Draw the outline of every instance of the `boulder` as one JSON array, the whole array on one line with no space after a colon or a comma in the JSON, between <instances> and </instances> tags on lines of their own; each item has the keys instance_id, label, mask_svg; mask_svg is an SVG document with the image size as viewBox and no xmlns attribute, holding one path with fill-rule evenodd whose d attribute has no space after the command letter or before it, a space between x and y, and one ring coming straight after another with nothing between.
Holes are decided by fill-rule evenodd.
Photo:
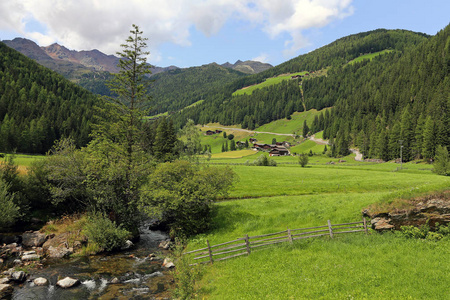
<instances>
[{"instance_id":1,"label":"boulder","mask_svg":"<svg viewBox=\"0 0 450 300\"><path fill-rule=\"evenodd\" d=\"M40 277L33 280L34 285L39 286L47 286L49 283L47 279L42 277Z\"/></svg>"},{"instance_id":2,"label":"boulder","mask_svg":"<svg viewBox=\"0 0 450 300\"><path fill-rule=\"evenodd\" d=\"M63 279L58 281L57 284L59 287L64 288L70 288L75 286L79 284L80 284L80 282L79 280L68 277L67 277Z\"/></svg>"},{"instance_id":3,"label":"boulder","mask_svg":"<svg viewBox=\"0 0 450 300\"><path fill-rule=\"evenodd\" d=\"M175 265L171 259L169 258L165 258L163 262L163 265L162 266L168 269L171 268L175 267Z\"/></svg>"},{"instance_id":4,"label":"boulder","mask_svg":"<svg viewBox=\"0 0 450 300\"><path fill-rule=\"evenodd\" d=\"M23 271L17 271L12 273L10 279L13 281L20 282L24 282L26 279L27 274Z\"/></svg>"},{"instance_id":5,"label":"boulder","mask_svg":"<svg viewBox=\"0 0 450 300\"><path fill-rule=\"evenodd\" d=\"M12 286L8 284L0 284L0 299L10 299L12 296L14 290Z\"/></svg>"},{"instance_id":6,"label":"boulder","mask_svg":"<svg viewBox=\"0 0 450 300\"><path fill-rule=\"evenodd\" d=\"M24 247L41 247L45 242L47 238L47 234L43 233L40 233L39 231L36 231L32 232L25 232L22 236L22 243Z\"/></svg>"},{"instance_id":7,"label":"boulder","mask_svg":"<svg viewBox=\"0 0 450 300\"><path fill-rule=\"evenodd\" d=\"M168 250L170 248L171 244L172 244L170 239L166 239L168 240L161 241L158 246L160 248L165 249L163 250Z\"/></svg>"},{"instance_id":8,"label":"boulder","mask_svg":"<svg viewBox=\"0 0 450 300\"><path fill-rule=\"evenodd\" d=\"M391 224L390 225L391 219L389 219L381 217L378 217L371 220L372 228L378 231L390 230L394 228L395 226Z\"/></svg>"},{"instance_id":9,"label":"boulder","mask_svg":"<svg viewBox=\"0 0 450 300\"><path fill-rule=\"evenodd\" d=\"M128 240L126 240L126 241L122 247L121 246L121 250L127 250L133 247L134 245L132 241Z\"/></svg>"},{"instance_id":10,"label":"boulder","mask_svg":"<svg viewBox=\"0 0 450 300\"><path fill-rule=\"evenodd\" d=\"M26 255L23 255L21 258L22 261L36 261L40 259L40 256L36 254L30 254Z\"/></svg>"},{"instance_id":11,"label":"boulder","mask_svg":"<svg viewBox=\"0 0 450 300\"><path fill-rule=\"evenodd\" d=\"M65 246L61 246L57 247L50 246L47 250L47 255L51 258L63 258L73 253L73 248L66 248Z\"/></svg>"},{"instance_id":12,"label":"boulder","mask_svg":"<svg viewBox=\"0 0 450 300\"><path fill-rule=\"evenodd\" d=\"M110 284L116 284L120 283L120 280L116 277L114 278L110 281Z\"/></svg>"},{"instance_id":13,"label":"boulder","mask_svg":"<svg viewBox=\"0 0 450 300\"><path fill-rule=\"evenodd\" d=\"M3 277L5 278L0 278L0 284L5 284L9 283L10 279L7 277Z\"/></svg>"},{"instance_id":14,"label":"boulder","mask_svg":"<svg viewBox=\"0 0 450 300\"><path fill-rule=\"evenodd\" d=\"M19 266L23 265L23 264L22 260L18 259L15 259L13 262L13 263L15 266Z\"/></svg>"}]
</instances>

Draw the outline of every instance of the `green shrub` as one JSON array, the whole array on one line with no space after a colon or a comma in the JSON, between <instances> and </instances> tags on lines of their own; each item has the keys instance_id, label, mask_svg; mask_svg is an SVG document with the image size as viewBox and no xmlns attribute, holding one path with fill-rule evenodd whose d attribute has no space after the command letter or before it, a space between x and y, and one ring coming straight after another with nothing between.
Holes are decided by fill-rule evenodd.
<instances>
[{"instance_id":1,"label":"green shrub","mask_svg":"<svg viewBox=\"0 0 450 300\"><path fill-rule=\"evenodd\" d=\"M10 226L14 224L16 220L20 216L19 207L14 203L14 199L15 195L8 192L10 185L6 183L3 179L0 178L0 230Z\"/></svg>"},{"instance_id":2,"label":"green shrub","mask_svg":"<svg viewBox=\"0 0 450 300\"><path fill-rule=\"evenodd\" d=\"M433 241L438 241L442 239L443 237L443 235L437 232L429 232L426 237L426 240Z\"/></svg>"},{"instance_id":3,"label":"green shrub","mask_svg":"<svg viewBox=\"0 0 450 300\"><path fill-rule=\"evenodd\" d=\"M112 221L101 213L92 213L88 218L88 220L84 228L84 234L87 236L90 243L92 242L98 245L98 247L106 251L109 251L120 248L131 235L130 232L118 226Z\"/></svg>"},{"instance_id":4,"label":"green shrub","mask_svg":"<svg viewBox=\"0 0 450 300\"><path fill-rule=\"evenodd\" d=\"M275 160L271 159L265 155L263 154L262 154L250 165L257 166L277 166L277 164Z\"/></svg>"},{"instance_id":5,"label":"green shrub","mask_svg":"<svg viewBox=\"0 0 450 300\"><path fill-rule=\"evenodd\" d=\"M201 265L191 266L192 263L188 256L182 254L184 247L182 243L177 239L176 245L173 251L176 261L176 269L172 272L175 282L174 296L178 299L190 299L194 298L196 290L196 282L200 280L202 276L204 271L201 267Z\"/></svg>"},{"instance_id":6,"label":"green shrub","mask_svg":"<svg viewBox=\"0 0 450 300\"><path fill-rule=\"evenodd\" d=\"M309 160L307 155L305 154L301 154L299 157L299 165L300 163L301 167L305 167L308 163L308 159Z\"/></svg>"}]
</instances>

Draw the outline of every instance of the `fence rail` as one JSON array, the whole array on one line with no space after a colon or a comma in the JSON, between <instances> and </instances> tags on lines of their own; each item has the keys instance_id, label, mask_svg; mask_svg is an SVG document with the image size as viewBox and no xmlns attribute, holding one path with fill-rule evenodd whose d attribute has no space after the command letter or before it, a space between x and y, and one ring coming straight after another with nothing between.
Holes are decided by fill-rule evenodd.
<instances>
[{"instance_id":1,"label":"fence rail","mask_svg":"<svg viewBox=\"0 0 450 300\"><path fill-rule=\"evenodd\" d=\"M242 238L214 245L210 245L209 240L207 240L207 247L183 253L183 255L191 255L194 261L199 261L191 265L210 263L240 256L251 254L252 249L275 244L287 242L292 243L296 240L318 237L325 236L329 236L333 238L335 234L339 234L363 232L368 233L367 221L364 217L361 221L348 223L336 224L332 224L329 219L326 225L313 227L294 229L289 229L278 232L253 236L246 235Z\"/></svg>"}]
</instances>

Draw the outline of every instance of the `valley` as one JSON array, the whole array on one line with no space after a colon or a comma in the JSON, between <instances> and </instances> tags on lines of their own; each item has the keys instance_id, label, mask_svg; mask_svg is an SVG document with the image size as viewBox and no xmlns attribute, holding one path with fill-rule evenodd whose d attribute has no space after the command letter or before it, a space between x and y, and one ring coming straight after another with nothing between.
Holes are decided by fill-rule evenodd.
<instances>
[{"instance_id":1,"label":"valley","mask_svg":"<svg viewBox=\"0 0 450 300\"><path fill-rule=\"evenodd\" d=\"M431 217L420 227L378 231L373 220L369 219L369 233L319 237L246 250L252 254L191 268L192 260L181 253L240 238L299 228L322 226L329 220L334 223L359 222L369 209L379 215L407 211L407 202L429 197L447 207L442 195L449 192L450 180L450 24L432 36L411 31L378 29L349 35L275 66L250 60L222 64L212 63L186 68L151 68L144 56L146 43L138 26L134 25L120 58L95 51L75 51L58 44L43 47L23 38L0 42L0 216L2 269L10 270L3 279L12 298L41 297L130 298L233 299L445 299L449 288L445 278L449 271L450 221L444 212L444 224L436 224ZM50 247L23 245L24 231L32 228L46 235L46 241L55 242L66 235L65 241L54 246L70 258L54 258ZM19 282L12 275L23 271L23 278L48 277L51 285L43 290L26 280ZM77 277L82 284L71 290L56 287L56 280L63 276ZM22 258L24 250L36 251L33 262Z\"/></svg>"}]
</instances>

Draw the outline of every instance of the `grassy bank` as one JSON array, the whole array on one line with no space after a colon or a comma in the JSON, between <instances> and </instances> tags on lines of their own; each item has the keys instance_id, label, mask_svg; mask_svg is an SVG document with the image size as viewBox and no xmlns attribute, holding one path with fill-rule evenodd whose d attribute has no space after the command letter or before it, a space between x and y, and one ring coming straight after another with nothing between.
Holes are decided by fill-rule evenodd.
<instances>
[{"instance_id":1,"label":"grassy bank","mask_svg":"<svg viewBox=\"0 0 450 300\"><path fill-rule=\"evenodd\" d=\"M450 268L448 260L450 241L446 239L436 242L406 239L392 234L381 235L373 233L368 236L362 234L342 235L332 240L326 237L295 242L253 251L251 255L220 262L205 267L205 274L199 285L199 295L208 299L412 299L445 299L449 289L444 279ZM418 194L449 188L450 178L433 174L430 165L412 163L404 164L404 170L398 170L398 164L392 163L379 164L357 163L348 158L346 163L331 165L324 164L329 158L314 156L312 160L320 161L306 169L296 164L281 164L295 158L277 158L280 164L276 167L255 167L240 165L231 166L240 177L230 194L231 200L217 203L213 227L208 233L196 236L189 241L188 249L205 247L207 238L212 245L242 237L246 234L257 235L289 229L324 225L329 218L334 223L361 220L361 211L372 203L385 203L399 197L410 197Z\"/></svg>"}]
</instances>

